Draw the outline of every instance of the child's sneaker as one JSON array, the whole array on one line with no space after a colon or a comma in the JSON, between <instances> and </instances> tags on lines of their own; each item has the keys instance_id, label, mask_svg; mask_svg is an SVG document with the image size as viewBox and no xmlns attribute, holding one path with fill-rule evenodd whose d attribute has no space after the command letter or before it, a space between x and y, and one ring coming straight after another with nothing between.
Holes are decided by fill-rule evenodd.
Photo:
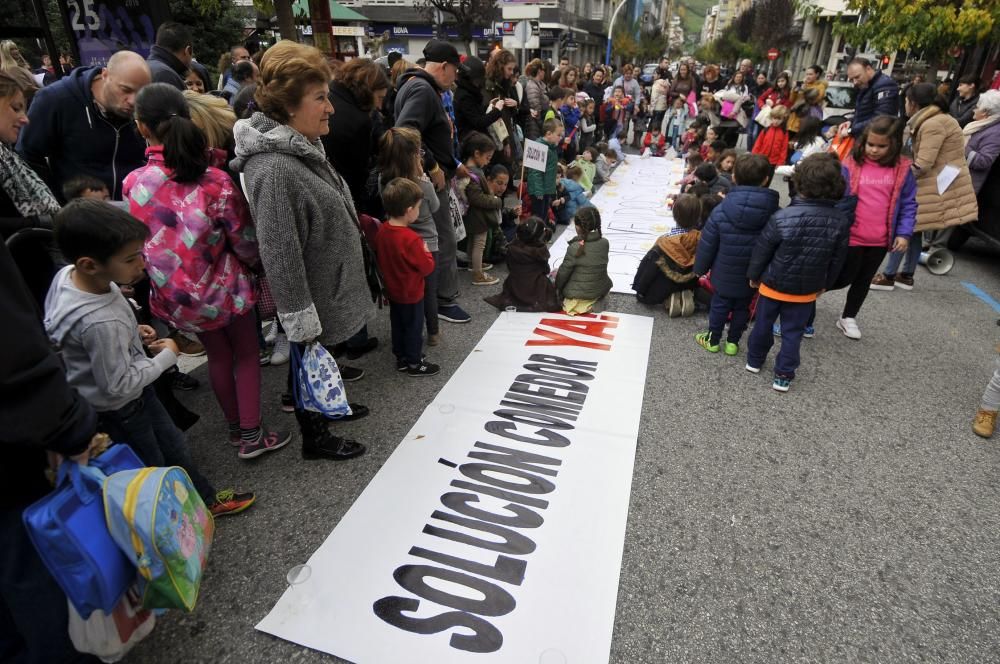
<instances>
[{"instance_id":1,"label":"child's sneaker","mask_svg":"<svg viewBox=\"0 0 1000 664\"><path fill-rule=\"evenodd\" d=\"M260 436L257 440L252 442L248 441L243 443L240 448L238 455L240 459L250 459L255 458L269 452L277 450L288 444L292 437L291 432L279 431L262 431Z\"/></svg>"},{"instance_id":2,"label":"child's sneaker","mask_svg":"<svg viewBox=\"0 0 1000 664\"><path fill-rule=\"evenodd\" d=\"M685 290L680 292L681 298L681 311L680 315L683 317L689 317L693 315L695 311L695 303L693 291L689 290Z\"/></svg>"},{"instance_id":3,"label":"child's sneaker","mask_svg":"<svg viewBox=\"0 0 1000 664\"><path fill-rule=\"evenodd\" d=\"M781 392L789 392L791 380L787 378L781 377L775 377L772 384L772 388L776 391Z\"/></svg>"},{"instance_id":4,"label":"child's sneaker","mask_svg":"<svg viewBox=\"0 0 1000 664\"><path fill-rule=\"evenodd\" d=\"M711 353L718 353L720 349L719 344L711 344L710 337L710 332L703 332L695 335L695 339L698 344L707 351Z\"/></svg>"},{"instance_id":5,"label":"child's sneaker","mask_svg":"<svg viewBox=\"0 0 1000 664\"><path fill-rule=\"evenodd\" d=\"M259 366L266 366L270 365L271 361L271 348L260 348L259 351Z\"/></svg>"},{"instance_id":6,"label":"child's sneaker","mask_svg":"<svg viewBox=\"0 0 1000 664\"><path fill-rule=\"evenodd\" d=\"M739 348L738 344L731 342L726 341L723 348L725 355L730 356L734 356L738 354Z\"/></svg>"},{"instance_id":7,"label":"child's sneaker","mask_svg":"<svg viewBox=\"0 0 1000 664\"><path fill-rule=\"evenodd\" d=\"M972 428L975 434L984 438L990 438L994 433L997 419L998 411L994 410L988 410L980 408L977 412L972 425Z\"/></svg>"},{"instance_id":8,"label":"child's sneaker","mask_svg":"<svg viewBox=\"0 0 1000 664\"><path fill-rule=\"evenodd\" d=\"M914 286L914 282L913 275L900 273L895 276L895 285L901 289L909 291L913 290Z\"/></svg>"},{"instance_id":9,"label":"child's sneaker","mask_svg":"<svg viewBox=\"0 0 1000 664\"><path fill-rule=\"evenodd\" d=\"M483 273L478 275L474 275L472 279L472 285L477 286L490 286L499 283L499 279L490 275Z\"/></svg>"},{"instance_id":10,"label":"child's sneaker","mask_svg":"<svg viewBox=\"0 0 1000 664\"><path fill-rule=\"evenodd\" d=\"M773 324L772 331L773 336L780 337L781 335L781 331L780 324L781 323L777 322Z\"/></svg>"},{"instance_id":11,"label":"child's sneaker","mask_svg":"<svg viewBox=\"0 0 1000 664\"><path fill-rule=\"evenodd\" d=\"M227 489L216 492L215 501L208 505L208 508L214 517L237 514L249 508L255 501L255 494L251 492L242 492L238 493L232 489Z\"/></svg>"},{"instance_id":12,"label":"child's sneaker","mask_svg":"<svg viewBox=\"0 0 1000 664\"><path fill-rule=\"evenodd\" d=\"M440 369L439 365L422 360L418 365L412 366L407 366L406 371L407 375L412 377L429 376L433 376L439 373Z\"/></svg>"},{"instance_id":13,"label":"child's sneaker","mask_svg":"<svg viewBox=\"0 0 1000 664\"><path fill-rule=\"evenodd\" d=\"M396 359L396 372L405 372L409 367L408 363L402 359ZM425 361L427 356L421 356L421 362Z\"/></svg>"},{"instance_id":14,"label":"child's sneaker","mask_svg":"<svg viewBox=\"0 0 1000 664\"><path fill-rule=\"evenodd\" d=\"M861 333L856 321L854 318L840 318L836 323L837 328L841 330L844 335L851 339L857 340L861 340Z\"/></svg>"},{"instance_id":15,"label":"child's sneaker","mask_svg":"<svg viewBox=\"0 0 1000 664\"><path fill-rule=\"evenodd\" d=\"M759 374L762 368L758 367L754 367L750 364L748 362L745 366L745 370L751 373L755 374Z\"/></svg>"},{"instance_id":16,"label":"child's sneaker","mask_svg":"<svg viewBox=\"0 0 1000 664\"><path fill-rule=\"evenodd\" d=\"M291 413L295 412L295 402L293 396L286 393L281 395L280 399L281 403L280 408L282 412Z\"/></svg>"},{"instance_id":17,"label":"child's sneaker","mask_svg":"<svg viewBox=\"0 0 1000 664\"><path fill-rule=\"evenodd\" d=\"M879 272L872 280L869 286L871 290L877 290L890 291L894 290L896 283L895 276L891 277Z\"/></svg>"},{"instance_id":18,"label":"child's sneaker","mask_svg":"<svg viewBox=\"0 0 1000 664\"><path fill-rule=\"evenodd\" d=\"M815 327L810 325L806 325L804 329L804 335L803 333L804 338L813 338L815 335Z\"/></svg>"}]
</instances>

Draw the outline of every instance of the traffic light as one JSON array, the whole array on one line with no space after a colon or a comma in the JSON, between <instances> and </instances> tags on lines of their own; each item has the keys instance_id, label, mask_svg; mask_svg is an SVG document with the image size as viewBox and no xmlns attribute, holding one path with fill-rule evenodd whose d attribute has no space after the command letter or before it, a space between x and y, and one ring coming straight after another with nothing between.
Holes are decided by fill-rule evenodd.
<instances>
[{"instance_id":1,"label":"traffic light","mask_svg":"<svg viewBox=\"0 0 1000 664\"><path fill-rule=\"evenodd\" d=\"M881 64L883 68L889 66L891 59L890 55L884 54L881 57Z\"/></svg>"}]
</instances>

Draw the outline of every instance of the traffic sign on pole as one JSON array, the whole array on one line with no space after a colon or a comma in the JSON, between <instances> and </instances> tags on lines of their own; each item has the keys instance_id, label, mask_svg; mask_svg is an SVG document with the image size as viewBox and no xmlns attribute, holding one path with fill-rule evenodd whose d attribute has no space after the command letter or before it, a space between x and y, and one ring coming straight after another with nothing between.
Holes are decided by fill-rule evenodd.
<instances>
[{"instance_id":1,"label":"traffic sign on pole","mask_svg":"<svg viewBox=\"0 0 1000 664\"><path fill-rule=\"evenodd\" d=\"M519 48L523 49L532 35L532 31L531 22L527 20L521 20L514 27L514 36Z\"/></svg>"},{"instance_id":2,"label":"traffic sign on pole","mask_svg":"<svg viewBox=\"0 0 1000 664\"><path fill-rule=\"evenodd\" d=\"M767 53L767 58L772 61L776 60L780 55L780 51L775 48L770 48Z\"/></svg>"}]
</instances>

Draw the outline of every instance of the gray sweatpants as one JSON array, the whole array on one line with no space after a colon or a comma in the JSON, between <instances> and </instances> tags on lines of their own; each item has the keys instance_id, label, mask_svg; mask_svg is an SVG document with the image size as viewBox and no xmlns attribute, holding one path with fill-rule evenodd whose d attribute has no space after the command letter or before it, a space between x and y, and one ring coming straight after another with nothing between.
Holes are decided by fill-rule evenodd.
<instances>
[{"instance_id":1,"label":"gray sweatpants","mask_svg":"<svg viewBox=\"0 0 1000 664\"><path fill-rule=\"evenodd\" d=\"M449 195L450 189L450 179L443 190L438 192L439 206L437 211L433 215L438 235L437 296L439 308L456 304L459 291L456 259L457 241L454 227L451 220ZM429 297L433 294L425 293L425 297Z\"/></svg>"},{"instance_id":2,"label":"gray sweatpants","mask_svg":"<svg viewBox=\"0 0 1000 664\"><path fill-rule=\"evenodd\" d=\"M985 410L995 411L1000 410L1000 357L995 362L995 370L984 392L981 403L981 408Z\"/></svg>"}]
</instances>

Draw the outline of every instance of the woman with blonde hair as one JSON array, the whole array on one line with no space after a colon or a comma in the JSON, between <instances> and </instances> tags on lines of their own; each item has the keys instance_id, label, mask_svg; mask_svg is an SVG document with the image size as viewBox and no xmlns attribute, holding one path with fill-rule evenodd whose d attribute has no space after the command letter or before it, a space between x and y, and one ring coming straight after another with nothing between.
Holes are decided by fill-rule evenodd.
<instances>
[{"instance_id":1,"label":"woman with blonde hair","mask_svg":"<svg viewBox=\"0 0 1000 664\"><path fill-rule=\"evenodd\" d=\"M0 70L8 70L17 67L22 68L30 72L31 68L27 61L22 56L16 43L11 40L5 40L0 43Z\"/></svg>"},{"instance_id":2,"label":"woman with blonde hair","mask_svg":"<svg viewBox=\"0 0 1000 664\"><path fill-rule=\"evenodd\" d=\"M320 138L328 133L334 109L329 99L330 70L322 53L315 48L284 39L267 50L261 60L261 78L255 93L257 112L235 124L236 157L230 165L244 175L246 192L256 226L262 261L287 339L297 345L318 341L330 349L360 332L375 316L374 296L377 290L357 216L346 183L327 160ZM364 454L365 446L355 441L331 434L324 414L304 410L290 402L302 434L302 458L344 460ZM340 372L345 382L362 379L364 371L341 365ZM367 408L351 404L351 420L368 414Z\"/></svg>"},{"instance_id":3,"label":"woman with blonde hair","mask_svg":"<svg viewBox=\"0 0 1000 664\"><path fill-rule=\"evenodd\" d=\"M205 134L209 148L225 151L230 150L233 145L233 128L237 119L233 110L223 98L212 95L200 94L191 90L187 90L183 92L189 108L192 122Z\"/></svg>"}]
</instances>

